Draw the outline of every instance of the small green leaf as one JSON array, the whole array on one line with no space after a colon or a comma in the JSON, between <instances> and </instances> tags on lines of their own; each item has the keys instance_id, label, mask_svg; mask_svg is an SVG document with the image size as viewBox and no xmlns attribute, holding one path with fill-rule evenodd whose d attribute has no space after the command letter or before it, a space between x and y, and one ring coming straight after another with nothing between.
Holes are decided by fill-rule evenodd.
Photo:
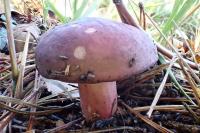
<instances>
[{"instance_id":1,"label":"small green leaf","mask_svg":"<svg viewBox=\"0 0 200 133\"><path fill-rule=\"evenodd\" d=\"M93 0L93 3L91 5L82 16L84 16L82 17L88 16L95 11L98 7L100 3L100 0Z\"/></svg>"},{"instance_id":2,"label":"small green leaf","mask_svg":"<svg viewBox=\"0 0 200 133\"><path fill-rule=\"evenodd\" d=\"M162 31L163 31L164 34L166 34L171 30L172 26L172 22L176 16L178 12L183 5L185 1L186 0L175 0L175 2L170 16L168 20L165 24L165 25Z\"/></svg>"},{"instance_id":3,"label":"small green leaf","mask_svg":"<svg viewBox=\"0 0 200 133\"><path fill-rule=\"evenodd\" d=\"M74 15L76 14L77 8L77 3L78 5L77 0L73 0L72 13L73 11L73 19L75 16Z\"/></svg>"},{"instance_id":4,"label":"small green leaf","mask_svg":"<svg viewBox=\"0 0 200 133\"><path fill-rule=\"evenodd\" d=\"M83 13L87 6L88 2L88 0L83 0L81 4L80 8L78 8L78 9L74 15L73 19L76 19L80 17Z\"/></svg>"},{"instance_id":5,"label":"small green leaf","mask_svg":"<svg viewBox=\"0 0 200 133\"><path fill-rule=\"evenodd\" d=\"M175 23L179 23L187 13L190 9L197 1L198 0L175 0L174 6L170 16L167 22L166 22L164 27L162 31L166 36L169 32L174 27L173 22L174 21Z\"/></svg>"}]
</instances>

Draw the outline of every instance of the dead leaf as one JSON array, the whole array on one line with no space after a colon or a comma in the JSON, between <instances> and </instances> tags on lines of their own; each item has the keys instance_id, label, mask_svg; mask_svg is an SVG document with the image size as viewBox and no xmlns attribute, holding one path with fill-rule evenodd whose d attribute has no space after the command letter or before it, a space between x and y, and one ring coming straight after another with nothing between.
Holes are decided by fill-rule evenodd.
<instances>
[{"instance_id":1,"label":"dead leaf","mask_svg":"<svg viewBox=\"0 0 200 133\"><path fill-rule=\"evenodd\" d=\"M36 41L34 41L38 38L39 38L40 31L38 27L37 28L36 24L32 23L28 24L20 24L15 27L13 31L14 31L14 36L16 48L16 52L20 52L23 51L24 46L26 38L27 31L29 31L31 34L29 42L30 43L29 45L29 49L31 49L36 46Z\"/></svg>"},{"instance_id":2,"label":"dead leaf","mask_svg":"<svg viewBox=\"0 0 200 133\"><path fill-rule=\"evenodd\" d=\"M56 127L59 127L64 125L65 123L64 124L63 120L60 120L56 121Z\"/></svg>"},{"instance_id":3,"label":"dead leaf","mask_svg":"<svg viewBox=\"0 0 200 133\"><path fill-rule=\"evenodd\" d=\"M197 63L200 63L200 54L198 54L195 56Z\"/></svg>"}]
</instances>

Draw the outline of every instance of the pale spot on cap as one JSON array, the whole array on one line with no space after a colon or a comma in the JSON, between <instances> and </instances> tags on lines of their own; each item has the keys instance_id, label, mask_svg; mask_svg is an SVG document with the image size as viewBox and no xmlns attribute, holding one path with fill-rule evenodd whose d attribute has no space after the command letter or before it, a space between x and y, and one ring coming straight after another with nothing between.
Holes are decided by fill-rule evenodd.
<instances>
[{"instance_id":1,"label":"pale spot on cap","mask_svg":"<svg viewBox=\"0 0 200 133\"><path fill-rule=\"evenodd\" d=\"M91 34L97 31L95 28L89 28L85 30L85 33L90 34Z\"/></svg>"},{"instance_id":2,"label":"pale spot on cap","mask_svg":"<svg viewBox=\"0 0 200 133\"><path fill-rule=\"evenodd\" d=\"M75 57L80 60L84 59L86 55L86 51L84 47L83 46L79 46L75 48L74 53L74 57Z\"/></svg>"}]
</instances>

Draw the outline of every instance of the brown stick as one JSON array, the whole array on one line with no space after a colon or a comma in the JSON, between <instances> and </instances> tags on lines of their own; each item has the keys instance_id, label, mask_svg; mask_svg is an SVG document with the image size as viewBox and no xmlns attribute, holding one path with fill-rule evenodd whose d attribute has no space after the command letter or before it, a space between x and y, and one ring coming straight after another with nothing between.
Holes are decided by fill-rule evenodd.
<instances>
[{"instance_id":1,"label":"brown stick","mask_svg":"<svg viewBox=\"0 0 200 133\"><path fill-rule=\"evenodd\" d=\"M6 15L6 27L8 32L7 33L8 43L10 56L11 60L12 72L13 80L16 81L18 76L18 71L16 57L16 52L14 42L13 29L12 31L11 18L10 4L10 0L4 0L5 11Z\"/></svg>"},{"instance_id":2,"label":"brown stick","mask_svg":"<svg viewBox=\"0 0 200 133\"><path fill-rule=\"evenodd\" d=\"M123 23L125 23L136 27L139 28L138 26L132 17L129 13L127 9L125 7L122 1L123 0L113 0L113 2L115 5L117 9L121 19Z\"/></svg>"}]
</instances>

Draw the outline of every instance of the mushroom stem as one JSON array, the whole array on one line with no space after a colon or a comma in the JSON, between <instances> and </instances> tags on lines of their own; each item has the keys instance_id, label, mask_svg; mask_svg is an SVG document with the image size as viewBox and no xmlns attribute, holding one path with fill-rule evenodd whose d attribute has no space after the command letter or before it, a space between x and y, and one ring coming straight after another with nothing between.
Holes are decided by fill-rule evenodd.
<instances>
[{"instance_id":1,"label":"mushroom stem","mask_svg":"<svg viewBox=\"0 0 200 133\"><path fill-rule=\"evenodd\" d=\"M109 118L110 117L116 112L117 108L117 95L116 82L101 82L103 83L91 84L79 84L79 90L81 102L81 106L83 114L88 121L98 118L103 119Z\"/></svg>"}]
</instances>

